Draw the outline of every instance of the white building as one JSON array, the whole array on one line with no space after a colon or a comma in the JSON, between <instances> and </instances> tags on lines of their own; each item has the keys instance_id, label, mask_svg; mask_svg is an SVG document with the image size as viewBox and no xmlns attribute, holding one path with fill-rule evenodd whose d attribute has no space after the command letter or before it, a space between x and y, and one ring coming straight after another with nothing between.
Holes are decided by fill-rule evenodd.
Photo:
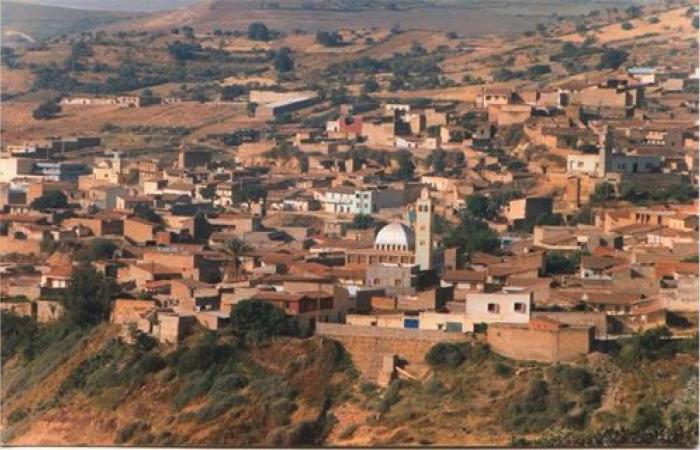
<instances>
[{"instance_id":1,"label":"white building","mask_svg":"<svg viewBox=\"0 0 700 450\"><path fill-rule=\"evenodd\" d=\"M467 293L466 298L466 315L467 319L474 323L528 323L530 318L532 303L532 292L524 290L520 288L504 288L502 292L486 293Z\"/></svg>"}]
</instances>

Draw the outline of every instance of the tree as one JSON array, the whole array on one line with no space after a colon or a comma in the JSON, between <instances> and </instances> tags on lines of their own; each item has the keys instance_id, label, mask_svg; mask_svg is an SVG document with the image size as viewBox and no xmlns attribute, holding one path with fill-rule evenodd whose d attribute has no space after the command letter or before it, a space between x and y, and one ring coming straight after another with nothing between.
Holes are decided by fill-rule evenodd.
<instances>
[{"instance_id":1,"label":"tree","mask_svg":"<svg viewBox=\"0 0 700 450\"><path fill-rule=\"evenodd\" d=\"M378 91L380 88L379 84L374 78L370 78L366 80L365 81L361 90L362 93L369 93Z\"/></svg>"},{"instance_id":2,"label":"tree","mask_svg":"<svg viewBox=\"0 0 700 450\"><path fill-rule=\"evenodd\" d=\"M118 247L115 243L108 239L101 238L97 238L92 240L76 255L76 259L79 259L87 261L91 261L111 259Z\"/></svg>"},{"instance_id":3,"label":"tree","mask_svg":"<svg viewBox=\"0 0 700 450\"><path fill-rule=\"evenodd\" d=\"M49 120L55 117L62 109L60 105L54 100L47 100L39 105L33 112L33 117L38 120Z\"/></svg>"},{"instance_id":4,"label":"tree","mask_svg":"<svg viewBox=\"0 0 700 450\"><path fill-rule=\"evenodd\" d=\"M188 38L192 40L195 36L194 32L194 28L190 26L183 26L182 29L183 34Z\"/></svg>"},{"instance_id":5,"label":"tree","mask_svg":"<svg viewBox=\"0 0 700 450\"><path fill-rule=\"evenodd\" d=\"M634 28L634 26L632 23L628 22L624 22L621 24L621 28L624 30L630 30Z\"/></svg>"},{"instance_id":6,"label":"tree","mask_svg":"<svg viewBox=\"0 0 700 450\"><path fill-rule=\"evenodd\" d=\"M240 203L255 202L266 199L267 194L267 190L262 186L255 184L243 184L239 189L235 189L232 196L232 200L236 203Z\"/></svg>"},{"instance_id":7,"label":"tree","mask_svg":"<svg viewBox=\"0 0 700 450\"><path fill-rule=\"evenodd\" d=\"M641 7L634 5L629 7L625 10L628 16L628 17L633 18L639 17L642 13Z\"/></svg>"},{"instance_id":8,"label":"tree","mask_svg":"<svg viewBox=\"0 0 700 450\"><path fill-rule=\"evenodd\" d=\"M243 95L247 92L247 87L240 85L229 85L222 88L221 96L221 100L227 101L231 101Z\"/></svg>"},{"instance_id":9,"label":"tree","mask_svg":"<svg viewBox=\"0 0 700 450\"><path fill-rule=\"evenodd\" d=\"M581 254L580 252L576 252L568 256L566 254L559 252L547 252L544 263L544 271L546 275L571 274L575 274L580 264Z\"/></svg>"},{"instance_id":10,"label":"tree","mask_svg":"<svg viewBox=\"0 0 700 450\"><path fill-rule=\"evenodd\" d=\"M298 334L298 328L295 322L290 319L282 309L276 307L269 303L257 300L242 300L234 305L231 311L231 326L234 331L243 336L247 341L258 342L277 336L294 335Z\"/></svg>"},{"instance_id":11,"label":"tree","mask_svg":"<svg viewBox=\"0 0 700 450\"><path fill-rule=\"evenodd\" d=\"M376 222L374 218L370 215L366 214L358 214L353 217L352 228L357 229L369 229L375 226Z\"/></svg>"},{"instance_id":12,"label":"tree","mask_svg":"<svg viewBox=\"0 0 700 450\"><path fill-rule=\"evenodd\" d=\"M214 186L207 186L199 189L199 194L205 199L213 199L216 195L216 187Z\"/></svg>"},{"instance_id":13,"label":"tree","mask_svg":"<svg viewBox=\"0 0 700 450\"><path fill-rule=\"evenodd\" d=\"M319 30L316 34L316 42L324 46L329 47L335 47L345 45L341 35L336 31L328 32Z\"/></svg>"},{"instance_id":14,"label":"tree","mask_svg":"<svg viewBox=\"0 0 700 450\"><path fill-rule=\"evenodd\" d=\"M433 368L455 368L464 362L468 355L469 348L467 344L457 344L442 342L431 347L425 357L425 361Z\"/></svg>"},{"instance_id":15,"label":"tree","mask_svg":"<svg viewBox=\"0 0 700 450\"><path fill-rule=\"evenodd\" d=\"M252 117L256 115L255 114L257 107L257 103L253 102L248 102L246 105L246 111L248 115L248 116Z\"/></svg>"},{"instance_id":16,"label":"tree","mask_svg":"<svg viewBox=\"0 0 700 450\"><path fill-rule=\"evenodd\" d=\"M601 56L600 61L598 65L598 69L616 69L625 62L628 56L628 52L623 50L610 48L606 48Z\"/></svg>"},{"instance_id":17,"label":"tree","mask_svg":"<svg viewBox=\"0 0 700 450\"><path fill-rule=\"evenodd\" d=\"M544 64L539 64L531 66L526 70L525 75L530 78L535 78L546 74L551 73L551 66Z\"/></svg>"},{"instance_id":18,"label":"tree","mask_svg":"<svg viewBox=\"0 0 700 450\"><path fill-rule=\"evenodd\" d=\"M247 35L250 40L261 41L266 41L270 40L270 31L266 25L260 22L252 22L248 28Z\"/></svg>"},{"instance_id":19,"label":"tree","mask_svg":"<svg viewBox=\"0 0 700 450\"><path fill-rule=\"evenodd\" d=\"M167 45L167 49L170 55L174 57L178 61L183 61L195 59L199 57L203 50L200 44L196 43L182 42L178 40L174 42Z\"/></svg>"},{"instance_id":20,"label":"tree","mask_svg":"<svg viewBox=\"0 0 700 450\"><path fill-rule=\"evenodd\" d=\"M396 154L397 161L399 168L395 171L394 175L401 179L408 180L413 179L414 175L415 167L412 160L410 152L406 151L401 151Z\"/></svg>"},{"instance_id":21,"label":"tree","mask_svg":"<svg viewBox=\"0 0 700 450\"><path fill-rule=\"evenodd\" d=\"M491 203L488 198L480 194L475 194L470 196L467 200L467 210L470 215L478 219L482 219L486 220L494 218L494 212Z\"/></svg>"},{"instance_id":22,"label":"tree","mask_svg":"<svg viewBox=\"0 0 700 450\"><path fill-rule=\"evenodd\" d=\"M293 58L291 55L291 50L287 47L282 47L275 53L274 62L274 66L277 71L282 73L294 71L295 63Z\"/></svg>"},{"instance_id":23,"label":"tree","mask_svg":"<svg viewBox=\"0 0 700 450\"><path fill-rule=\"evenodd\" d=\"M546 213L538 216L535 221L535 225L542 226L558 226L563 224L563 219L561 215L557 214Z\"/></svg>"},{"instance_id":24,"label":"tree","mask_svg":"<svg viewBox=\"0 0 700 450\"><path fill-rule=\"evenodd\" d=\"M88 262L83 262L75 269L68 283L68 287L63 297L66 317L73 324L80 327L89 327L109 319L112 298L118 293L118 289L113 280L107 278L99 272Z\"/></svg>"},{"instance_id":25,"label":"tree","mask_svg":"<svg viewBox=\"0 0 700 450\"><path fill-rule=\"evenodd\" d=\"M431 155L431 163L433 171L437 174L443 174L447 166L446 161L446 152L443 150L435 150Z\"/></svg>"},{"instance_id":26,"label":"tree","mask_svg":"<svg viewBox=\"0 0 700 450\"><path fill-rule=\"evenodd\" d=\"M32 343L39 328L31 317L17 315L13 313L4 310L0 312L0 319L2 323L2 327L0 327L0 333L2 341L0 361L3 363L19 352L23 353L26 356L30 356Z\"/></svg>"},{"instance_id":27,"label":"tree","mask_svg":"<svg viewBox=\"0 0 700 450\"><path fill-rule=\"evenodd\" d=\"M140 219L155 223L162 223L162 217L150 207L145 205L139 204L133 210L136 217Z\"/></svg>"},{"instance_id":28,"label":"tree","mask_svg":"<svg viewBox=\"0 0 700 450\"><path fill-rule=\"evenodd\" d=\"M68 207L68 200L66 195L62 191L52 190L33 200L30 205L31 208L37 210L44 212L50 209L60 209Z\"/></svg>"},{"instance_id":29,"label":"tree","mask_svg":"<svg viewBox=\"0 0 700 450\"><path fill-rule=\"evenodd\" d=\"M572 57L576 56L578 52L578 48L572 43L571 42L567 42L562 45L561 52L564 57Z\"/></svg>"},{"instance_id":30,"label":"tree","mask_svg":"<svg viewBox=\"0 0 700 450\"><path fill-rule=\"evenodd\" d=\"M239 238L234 238L227 241L222 249L229 259L233 269L234 279L238 278L240 274L241 257L247 252L251 251L252 247Z\"/></svg>"},{"instance_id":31,"label":"tree","mask_svg":"<svg viewBox=\"0 0 700 450\"><path fill-rule=\"evenodd\" d=\"M493 252L499 248L500 242L497 236L489 227L487 223L482 220L476 219L467 213L463 213L459 225L448 229L444 239L446 247L457 247L459 263L462 263L466 259L470 258L473 253L481 251L484 252Z\"/></svg>"},{"instance_id":32,"label":"tree","mask_svg":"<svg viewBox=\"0 0 700 450\"><path fill-rule=\"evenodd\" d=\"M606 202L615 199L616 194L615 192L615 188L612 184L607 182L603 182L596 185L594 192L590 197L591 202L595 204L605 203Z\"/></svg>"}]
</instances>

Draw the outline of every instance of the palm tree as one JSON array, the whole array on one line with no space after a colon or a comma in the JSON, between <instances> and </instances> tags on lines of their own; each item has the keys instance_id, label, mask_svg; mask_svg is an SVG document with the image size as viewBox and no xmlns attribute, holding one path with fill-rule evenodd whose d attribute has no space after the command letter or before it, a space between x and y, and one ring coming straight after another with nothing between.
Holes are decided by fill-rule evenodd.
<instances>
[{"instance_id":1,"label":"palm tree","mask_svg":"<svg viewBox=\"0 0 700 450\"><path fill-rule=\"evenodd\" d=\"M229 257L234 274L234 279L238 279L240 272L241 257L247 252L251 251L252 247L243 240L238 238L232 238L225 243L222 250Z\"/></svg>"}]
</instances>

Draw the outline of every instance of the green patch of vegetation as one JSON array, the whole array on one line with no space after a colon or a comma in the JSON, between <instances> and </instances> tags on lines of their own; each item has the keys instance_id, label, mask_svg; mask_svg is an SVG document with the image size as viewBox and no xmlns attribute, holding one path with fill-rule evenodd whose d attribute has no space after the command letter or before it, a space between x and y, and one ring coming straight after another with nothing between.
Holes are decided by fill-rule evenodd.
<instances>
[{"instance_id":1,"label":"green patch of vegetation","mask_svg":"<svg viewBox=\"0 0 700 450\"><path fill-rule=\"evenodd\" d=\"M89 262L83 262L73 271L63 298L63 303L67 320L77 327L89 327L108 320L111 309L111 302L118 293L119 289L115 282L96 270Z\"/></svg>"},{"instance_id":2,"label":"green patch of vegetation","mask_svg":"<svg viewBox=\"0 0 700 450\"><path fill-rule=\"evenodd\" d=\"M232 308L231 315L231 327L237 334L249 342L260 342L276 336L296 336L300 332L298 324L295 320L289 317L280 309L274 306L269 303L255 300L244 300L239 302Z\"/></svg>"},{"instance_id":3,"label":"green patch of vegetation","mask_svg":"<svg viewBox=\"0 0 700 450\"><path fill-rule=\"evenodd\" d=\"M554 426L579 429L583 428L588 422L591 413L599 406L600 396L595 394L593 389L584 396L583 392L588 388L596 388L592 375L582 368L566 366L556 366L550 370L551 381L547 382L542 378L538 377L532 380L525 392L515 398L506 409L503 415L504 423L507 429L519 433L538 433Z\"/></svg>"},{"instance_id":4,"label":"green patch of vegetation","mask_svg":"<svg viewBox=\"0 0 700 450\"><path fill-rule=\"evenodd\" d=\"M445 236L445 245L448 247L458 247L458 264L462 264L467 259L476 252L493 252L497 250L500 244L497 236L484 220L473 218L469 213L462 213L459 225L448 227Z\"/></svg>"},{"instance_id":5,"label":"green patch of vegetation","mask_svg":"<svg viewBox=\"0 0 700 450\"><path fill-rule=\"evenodd\" d=\"M663 326L651 329L634 335L628 338L618 340L617 345L613 350L616 360L620 365L627 366L635 366L645 361L654 361L662 359L668 359L678 353L684 353L693 354L698 352L698 338L697 334L691 338L685 339L668 339L671 335L670 331L667 327Z\"/></svg>"},{"instance_id":6,"label":"green patch of vegetation","mask_svg":"<svg viewBox=\"0 0 700 450\"><path fill-rule=\"evenodd\" d=\"M140 420L135 421L131 422L122 428L118 430L115 436L114 443L117 444L122 444L126 443L132 439L137 433L142 432L146 432L151 428L147 422Z\"/></svg>"},{"instance_id":7,"label":"green patch of vegetation","mask_svg":"<svg viewBox=\"0 0 700 450\"><path fill-rule=\"evenodd\" d=\"M56 190L52 190L35 199L31 202L30 207L33 209L45 212L51 209L60 209L68 207L68 198L62 191Z\"/></svg>"},{"instance_id":8,"label":"green patch of vegetation","mask_svg":"<svg viewBox=\"0 0 700 450\"><path fill-rule=\"evenodd\" d=\"M544 263L544 274L549 275L574 274L579 269L582 253L579 251L568 253L553 251L551 252L547 252Z\"/></svg>"},{"instance_id":9,"label":"green patch of vegetation","mask_svg":"<svg viewBox=\"0 0 700 450\"><path fill-rule=\"evenodd\" d=\"M439 343L430 348L425 358L426 362L433 367L438 368L442 367L455 368L462 364L469 356L471 348L469 343L461 343L457 344L451 343Z\"/></svg>"}]
</instances>

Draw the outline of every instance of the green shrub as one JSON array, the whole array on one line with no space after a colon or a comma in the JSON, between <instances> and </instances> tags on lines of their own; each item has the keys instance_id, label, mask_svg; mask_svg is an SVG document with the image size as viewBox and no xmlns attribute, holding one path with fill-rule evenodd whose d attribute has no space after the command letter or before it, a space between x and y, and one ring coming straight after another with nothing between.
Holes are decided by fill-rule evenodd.
<instances>
[{"instance_id":1,"label":"green shrub","mask_svg":"<svg viewBox=\"0 0 700 450\"><path fill-rule=\"evenodd\" d=\"M376 394L379 388L375 383L371 383L365 382L360 385L360 391L363 395L368 396L368 397L373 395Z\"/></svg>"},{"instance_id":2,"label":"green shrub","mask_svg":"<svg viewBox=\"0 0 700 450\"><path fill-rule=\"evenodd\" d=\"M205 394L209 391L217 375L218 368L216 366L212 366L208 371L198 371L190 373L188 377L189 382L185 384L173 398L172 405L175 410L180 410L192 400Z\"/></svg>"},{"instance_id":3,"label":"green shrub","mask_svg":"<svg viewBox=\"0 0 700 450\"><path fill-rule=\"evenodd\" d=\"M400 394L400 390L402 386L402 383L400 379L396 379L391 382L389 386L385 392L378 406L378 410L383 413L388 411L390 408L401 400Z\"/></svg>"},{"instance_id":4,"label":"green shrub","mask_svg":"<svg viewBox=\"0 0 700 450\"><path fill-rule=\"evenodd\" d=\"M298 408L295 402L289 398L282 398L268 404L268 415L276 426L290 425L290 415Z\"/></svg>"},{"instance_id":5,"label":"green shrub","mask_svg":"<svg viewBox=\"0 0 700 450\"><path fill-rule=\"evenodd\" d=\"M138 420L128 424L119 430L117 432L114 441L115 444L122 444L127 442L132 439L137 432L149 430L150 426L148 423L140 420Z\"/></svg>"},{"instance_id":6,"label":"green shrub","mask_svg":"<svg viewBox=\"0 0 700 450\"><path fill-rule=\"evenodd\" d=\"M444 385L441 381L436 378L432 378L426 382L424 388L426 393L432 396L441 396L443 395L448 391Z\"/></svg>"},{"instance_id":7,"label":"green shrub","mask_svg":"<svg viewBox=\"0 0 700 450\"><path fill-rule=\"evenodd\" d=\"M456 368L464 362L468 356L469 350L468 344L438 343L429 350L425 357L426 362L432 367L437 368L442 368L446 367L451 368Z\"/></svg>"},{"instance_id":8,"label":"green shrub","mask_svg":"<svg viewBox=\"0 0 700 450\"><path fill-rule=\"evenodd\" d=\"M9 424L14 424L23 420L28 417L29 413L29 411L25 408L18 408L14 410L8 415L8 419L7 419Z\"/></svg>"},{"instance_id":9,"label":"green shrub","mask_svg":"<svg viewBox=\"0 0 700 450\"><path fill-rule=\"evenodd\" d=\"M211 401L204 407L199 410L195 413L195 417L199 423L206 422L219 417L235 406L244 402L244 397L238 396L225 396Z\"/></svg>"},{"instance_id":10,"label":"green shrub","mask_svg":"<svg viewBox=\"0 0 700 450\"><path fill-rule=\"evenodd\" d=\"M294 336L298 335L299 331L295 321L287 316L283 310L265 302L254 300L244 300L239 302L232 308L231 315L231 325L233 329L248 340L255 342L259 342L275 336Z\"/></svg>"},{"instance_id":11,"label":"green shrub","mask_svg":"<svg viewBox=\"0 0 700 450\"><path fill-rule=\"evenodd\" d=\"M513 372L513 368L509 365L502 362L497 362L494 367L495 373L501 377L504 378L508 378L512 376Z\"/></svg>"},{"instance_id":12,"label":"green shrub","mask_svg":"<svg viewBox=\"0 0 700 450\"><path fill-rule=\"evenodd\" d=\"M633 417L631 425L633 431L642 431L650 429L658 429L664 427L663 417L663 413L657 405L647 404L643 404L638 406Z\"/></svg>"},{"instance_id":13,"label":"green shrub","mask_svg":"<svg viewBox=\"0 0 700 450\"><path fill-rule=\"evenodd\" d=\"M670 331L665 327L658 327L619 341L621 346L617 356L618 362L624 365L635 365L644 360L652 361L668 357L676 353L676 342L664 338L670 336Z\"/></svg>"},{"instance_id":14,"label":"green shrub","mask_svg":"<svg viewBox=\"0 0 700 450\"><path fill-rule=\"evenodd\" d=\"M561 383L568 389L572 391L582 391L593 384L593 377L586 369L582 368L563 365L559 365L554 368L554 380Z\"/></svg>"},{"instance_id":15,"label":"green shrub","mask_svg":"<svg viewBox=\"0 0 700 450\"><path fill-rule=\"evenodd\" d=\"M246 377L234 373L225 375L217 379L212 386L210 390L212 394L220 394L244 388L248 383L248 381Z\"/></svg>"},{"instance_id":16,"label":"green shrub","mask_svg":"<svg viewBox=\"0 0 700 450\"><path fill-rule=\"evenodd\" d=\"M73 390L80 390L90 386L90 377L102 369L105 365L109 365L113 361L119 356L121 349L121 345L117 340L112 340L99 352L81 362L78 366L74 368L65 380L61 384L57 392L57 396L61 397L67 394Z\"/></svg>"}]
</instances>

